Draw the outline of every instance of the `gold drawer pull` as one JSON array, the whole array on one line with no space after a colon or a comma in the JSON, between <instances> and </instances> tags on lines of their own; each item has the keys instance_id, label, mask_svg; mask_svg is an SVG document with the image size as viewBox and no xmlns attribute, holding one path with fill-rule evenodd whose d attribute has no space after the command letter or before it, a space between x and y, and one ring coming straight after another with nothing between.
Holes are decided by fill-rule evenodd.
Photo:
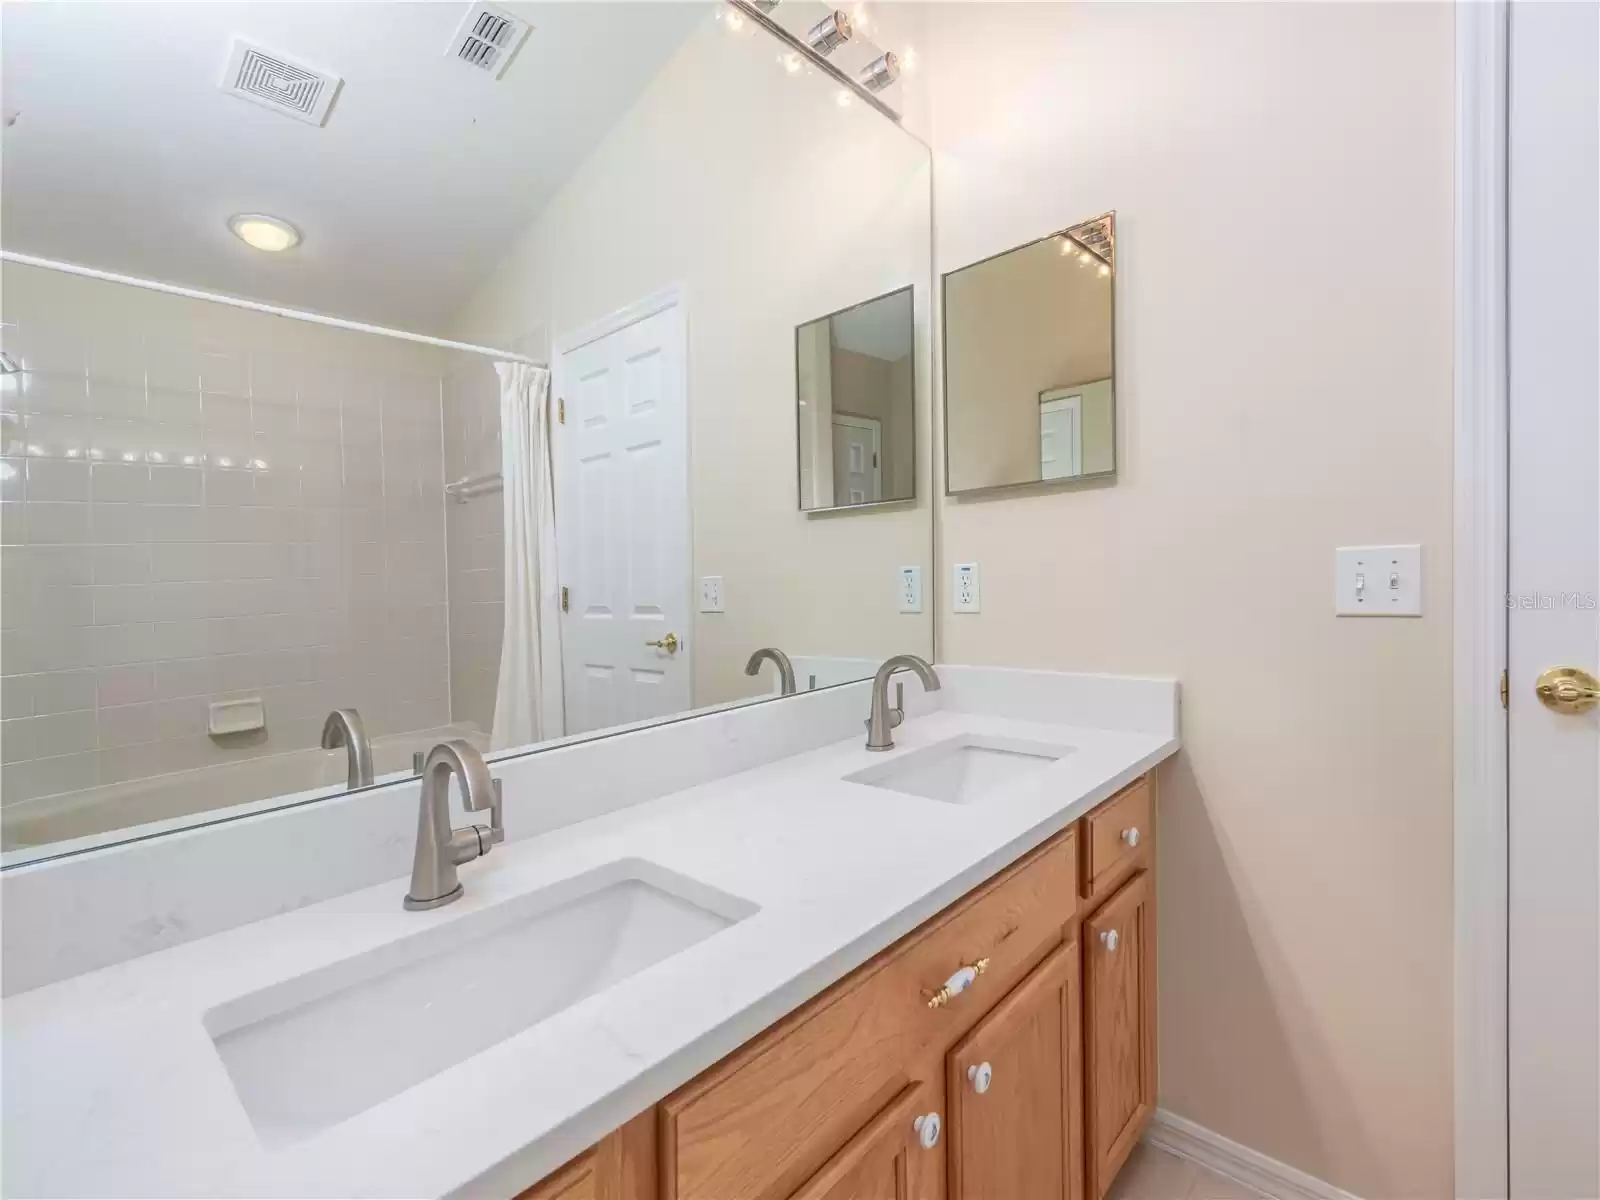
<instances>
[{"instance_id":1,"label":"gold drawer pull","mask_svg":"<svg viewBox=\"0 0 1600 1200\"><path fill-rule=\"evenodd\" d=\"M936 1010L945 1006L954 998L969 988L985 971L989 964L989 958L981 958L969 966L964 966L950 976L941 988L928 999L927 1006L930 1010Z\"/></svg>"}]
</instances>

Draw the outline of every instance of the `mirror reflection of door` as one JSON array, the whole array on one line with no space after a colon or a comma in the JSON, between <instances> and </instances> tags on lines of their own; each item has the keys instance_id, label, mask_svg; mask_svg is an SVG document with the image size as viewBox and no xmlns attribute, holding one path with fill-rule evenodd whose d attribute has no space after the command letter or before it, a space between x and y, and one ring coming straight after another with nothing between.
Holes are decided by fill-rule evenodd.
<instances>
[{"instance_id":1,"label":"mirror reflection of door","mask_svg":"<svg viewBox=\"0 0 1600 1200\"><path fill-rule=\"evenodd\" d=\"M1082 445L1081 441L1082 397L1080 392L1063 389L1042 394L1040 406L1040 478L1044 480L1075 477L1082 474Z\"/></svg>"},{"instance_id":2,"label":"mirror reflection of door","mask_svg":"<svg viewBox=\"0 0 1600 1200\"><path fill-rule=\"evenodd\" d=\"M876 419L837 413L833 418L833 447L834 493L837 502L852 504L874 503L882 499L880 452L881 448L881 423Z\"/></svg>"},{"instance_id":3,"label":"mirror reflection of door","mask_svg":"<svg viewBox=\"0 0 1600 1200\"><path fill-rule=\"evenodd\" d=\"M684 377L685 325L681 307L675 302L662 307L647 304L575 339L573 347L557 355L554 383L566 401L565 421L556 437L557 542L569 599L562 627L565 720L568 735L678 712L691 706L689 655L683 641L689 631L690 583L687 397Z\"/></svg>"}]
</instances>

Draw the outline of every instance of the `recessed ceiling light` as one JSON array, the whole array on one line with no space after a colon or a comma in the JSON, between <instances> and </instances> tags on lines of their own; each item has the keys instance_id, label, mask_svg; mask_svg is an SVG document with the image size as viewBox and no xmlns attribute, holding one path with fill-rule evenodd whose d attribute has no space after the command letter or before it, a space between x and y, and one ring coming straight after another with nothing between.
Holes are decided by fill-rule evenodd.
<instances>
[{"instance_id":1,"label":"recessed ceiling light","mask_svg":"<svg viewBox=\"0 0 1600 1200\"><path fill-rule=\"evenodd\" d=\"M234 234L251 247L268 252L279 252L289 250L299 244L302 236L294 226L280 218L265 214L247 213L229 217L228 226Z\"/></svg>"}]
</instances>

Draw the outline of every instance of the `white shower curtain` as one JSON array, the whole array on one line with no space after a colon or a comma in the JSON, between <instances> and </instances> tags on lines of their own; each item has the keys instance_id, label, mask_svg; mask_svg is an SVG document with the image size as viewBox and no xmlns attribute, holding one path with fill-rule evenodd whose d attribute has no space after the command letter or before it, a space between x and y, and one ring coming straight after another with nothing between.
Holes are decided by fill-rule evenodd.
<instances>
[{"instance_id":1,"label":"white shower curtain","mask_svg":"<svg viewBox=\"0 0 1600 1200\"><path fill-rule=\"evenodd\" d=\"M499 362L495 365L501 383L501 430L504 519L504 628L491 745L496 750L518 747L564 734L556 540L550 441L549 371L528 364Z\"/></svg>"}]
</instances>

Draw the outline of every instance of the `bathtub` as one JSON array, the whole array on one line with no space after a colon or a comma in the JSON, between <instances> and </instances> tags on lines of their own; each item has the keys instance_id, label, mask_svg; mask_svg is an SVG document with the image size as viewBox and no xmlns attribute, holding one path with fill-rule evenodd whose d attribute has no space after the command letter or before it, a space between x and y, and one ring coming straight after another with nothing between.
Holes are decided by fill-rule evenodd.
<instances>
[{"instance_id":1,"label":"bathtub","mask_svg":"<svg viewBox=\"0 0 1600 1200\"><path fill-rule=\"evenodd\" d=\"M347 751L313 748L274 754L26 800L0 808L0 847L4 866L176 829L227 816L236 816L345 792ZM412 775L412 754L449 738L463 738L487 752L488 735L463 724L373 738L374 768L379 784Z\"/></svg>"}]
</instances>

